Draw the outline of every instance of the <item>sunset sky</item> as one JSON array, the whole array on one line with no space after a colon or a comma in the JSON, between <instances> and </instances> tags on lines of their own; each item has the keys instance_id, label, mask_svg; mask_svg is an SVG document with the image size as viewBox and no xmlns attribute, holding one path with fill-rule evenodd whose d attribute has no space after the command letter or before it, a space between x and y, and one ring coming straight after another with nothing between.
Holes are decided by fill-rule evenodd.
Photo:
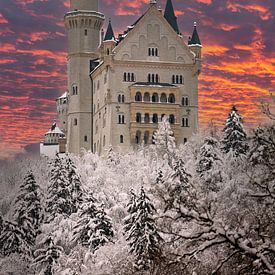
<instances>
[{"instance_id":1,"label":"sunset sky","mask_svg":"<svg viewBox=\"0 0 275 275\"><path fill-rule=\"evenodd\" d=\"M194 20L198 25L198 30L203 46L203 70L200 77L199 96L200 123L202 127L208 124L211 119L219 125L223 123L232 104L236 104L244 119L247 128L260 123L262 119L257 104L268 95L268 90L274 89L275 79L275 22L274 18L275 0L173 0L180 28L187 41L188 37L192 32ZM0 159L26 151L31 151L34 144L40 142L56 116L55 98L64 93L66 86L66 57L67 39L63 24L63 17L69 6L69 0L0 0L0 151ZM100 11L104 13L107 19L111 17L115 33L121 33L138 18L148 7L149 0L100 0ZM158 5L164 9L166 0L158 0Z\"/></svg>"}]
</instances>

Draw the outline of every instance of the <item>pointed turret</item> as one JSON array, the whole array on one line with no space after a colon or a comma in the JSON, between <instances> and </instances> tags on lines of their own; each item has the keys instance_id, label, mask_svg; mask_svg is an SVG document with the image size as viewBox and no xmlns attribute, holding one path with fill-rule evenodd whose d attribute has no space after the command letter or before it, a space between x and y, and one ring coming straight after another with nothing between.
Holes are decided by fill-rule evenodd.
<instances>
[{"instance_id":1,"label":"pointed turret","mask_svg":"<svg viewBox=\"0 0 275 275\"><path fill-rule=\"evenodd\" d=\"M113 40L115 40L115 36L113 30L111 22L111 20L109 20L109 22L108 26L104 39L104 41Z\"/></svg>"},{"instance_id":2,"label":"pointed turret","mask_svg":"<svg viewBox=\"0 0 275 275\"><path fill-rule=\"evenodd\" d=\"M195 21L194 24L194 28L193 32L192 37L188 42L189 45L201 45L200 39L197 31L197 26Z\"/></svg>"},{"instance_id":3,"label":"pointed turret","mask_svg":"<svg viewBox=\"0 0 275 275\"><path fill-rule=\"evenodd\" d=\"M165 18L172 27L178 34L180 33L179 30L177 20L177 16L176 18L172 2L171 0L167 0L167 2L164 15Z\"/></svg>"}]
</instances>

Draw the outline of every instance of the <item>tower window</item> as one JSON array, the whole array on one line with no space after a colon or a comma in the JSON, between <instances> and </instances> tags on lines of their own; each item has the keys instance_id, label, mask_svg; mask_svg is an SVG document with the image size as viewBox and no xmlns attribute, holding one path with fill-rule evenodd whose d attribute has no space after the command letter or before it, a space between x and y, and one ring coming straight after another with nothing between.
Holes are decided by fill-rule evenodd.
<instances>
[{"instance_id":1,"label":"tower window","mask_svg":"<svg viewBox=\"0 0 275 275\"><path fill-rule=\"evenodd\" d=\"M182 106L189 106L189 100L188 96L183 96L182 99Z\"/></svg>"},{"instance_id":2,"label":"tower window","mask_svg":"<svg viewBox=\"0 0 275 275\"><path fill-rule=\"evenodd\" d=\"M123 114L119 114L121 115L118 115L118 124L125 124L125 116Z\"/></svg>"},{"instance_id":3,"label":"tower window","mask_svg":"<svg viewBox=\"0 0 275 275\"><path fill-rule=\"evenodd\" d=\"M133 73L128 72L127 74L126 71L123 75L123 81L126 82L135 82L135 74Z\"/></svg>"},{"instance_id":4,"label":"tower window","mask_svg":"<svg viewBox=\"0 0 275 275\"><path fill-rule=\"evenodd\" d=\"M84 142L88 142L88 137L86 136L84 136Z\"/></svg>"},{"instance_id":5,"label":"tower window","mask_svg":"<svg viewBox=\"0 0 275 275\"><path fill-rule=\"evenodd\" d=\"M183 117L182 120L182 127L189 127L189 119L187 117Z\"/></svg>"},{"instance_id":6,"label":"tower window","mask_svg":"<svg viewBox=\"0 0 275 275\"><path fill-rule=\"evenodd\" d=\"M86 28L84 31L85 36L89 35L88 34L88 30Z\"/></svg>"},{"instance_id":7,"label":"tower window","mask_svg":"<svg viewBox=\"0 0 275 275\"><path fill-rule=\"evenodd\" d=\"M78 122L76 118L74 120L74 125L77 126L78 124Z\"/></svg>"},{"instance_id":8,"label":"tower window","mask_svg":"<svg viewBox=\"0 0 275 275\"><path fill-rule=\"evenodd\" d=\"M159 83L160 79L159 75L157 74L148 74L148 78L147 78L149 83Z\"/></svg>"},{"instance_id":9,"label":"tower window","mask_svg":"<svg viewBox=\"0 0 275 275\"><path fill-rule=\"evenodd\" d=\"M172 84L184 84L184 79L182 75L173 75L172 78Z\"/></svg>"},{"instance_id":10,"label":"tower window","mask_svg":"<svg viewBox=\"0 0 275 275\"><path fill-rule=\"evenodd\" d=\"M158 48L148 48L148 56L156 56L157 58L158 54Z\"/></svg>"},{"instance_id":11,"label":"tower window","mask_svg":"<svg viewBox=\"0 0 275 275\"><path fill-rule=\"evenodd\" d=\"M72 87L72 95L78 95L78 86L75 84L73 84Z\"/></svg>"},{"instance_id":12,"label":"tower window","mask_svg":"<svg viewBox=\"0 0 275 275\"><path fill-rule=\"evenodd\" d=\"M124 136L122 135L120 135L120 142L121 144L124 143Z\"/></svg>"}]
</instances>

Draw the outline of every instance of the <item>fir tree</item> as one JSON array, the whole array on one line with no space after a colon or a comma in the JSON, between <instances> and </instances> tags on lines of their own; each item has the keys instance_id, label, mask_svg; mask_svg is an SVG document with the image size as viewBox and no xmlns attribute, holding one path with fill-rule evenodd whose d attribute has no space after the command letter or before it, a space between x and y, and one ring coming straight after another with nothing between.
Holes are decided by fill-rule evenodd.
<instances>
[{"instance_id":1,"label":"fir tree","mask_svg":"<svg viewBox=\"0 0 275 275\"><path fill-rule=\"evenodd\" d=\"M221 181L222 180L221 171L221 166L222 162L219 149L219 144L217 140L212 137L209 137L205 138L204 143L200 149L198 157L198 160L196 164L197 168L196 170L198 173L200 177L207 185L207 187L210 187L210 190L217 191L217 188L216 183Z\"/></svg>"},{"instance_id":2,"label":"fir tree","mask_svg":"<svg viewBox=\"0 0 275 275\"><path fill-rule=\"evenodd\" d=\"M175 142L174 134L171 128L168 118L164 116L158 126L158 130L155 133L153 137L154 144L155 144L157 149L161 155L168 155L169 159L174 153L176 147Z\"/></svg>"},{"instance_id":3,"label":"fir tree","mask_svg":"<svg viewBox=\"0 0 275 275\"><path fill-rule=\"evenodd\" d=\"M71 205L71 211L72 213L76 213L78 208L82 201L83 195L83 193L81 181L79 174L77 174L76 169L76 167L74 163L70 157L67 157L66 162L66 167L68 175L68 192L71 198L70 197Z\"/></svg>"},{"instance_id":4,"label":"fir tree","mask_svg":"<svg viewBox=\"0 0 275 275\"><path fill-rule=\"evenodd\" d=\"M7 256L12 254L15 253L27 255L31 255L32 248L33 242L29 243L28 240L25 235L26 232L23 231L21 227L19 227L17 223L12 222L8 221L4 221L3 226L0 237L0 254Z\"/></svg>"},{"instance_id":5,"label":"fir tree","mask_svg":"<svg viewBox=\"0 0 275 275\"><path fill-rule=\"evenodd\" d=\"M48 188L48 197L46 203L46 210L49 214L49 220L54 219L57 214L61 214L65 216L69 216L72 212L72 201L69 189L68 174L62 161L57 154L52 164L52 167L50 179L50 184Z\"/></svg>"},{"instance_id":6,"label":"fir tree","mask_svg":"<svg viewBox=\"0 0 275 275\"><path fill-rule=\"evenodd\" d=\"M15 202L15 206L14 215L15 221L19 227L23 230L25 237L26 241L31 244L34 244L36 236L39 234L39 228L41 223L43 219L42 208L40 198L39 187L35 180L32 172L30 170L25 177L23 183L20 187L20 192Z\"/></svg>"},{"instance_id":7,"label":"fir tree","mask_svg":"<svg viewBox=\"0 0 275 275\"><path fill-rule=\"evenodd\" d=\"M111 219L107 216L102 207L97 207L96 202L92 194L89 194L85 199L81 207L79 216L80 217L74 229L73 235L73 239L78 243L88 248L93 252L106 243L109 242L114 235L112 227Z\"/></svg>"},{"instance_id":8,"label":"fir tree","mask_svg":"<svg viewBox=\"0 0 275 275\"><path fill-rule=\"evenodd\" d=\"M125 224L126 238L130 247L130 251L135 257L135 265L138 270L148 270L152 264L155 259L160 255L160 243L162 239L159 234L154 220L153 215L156 211L148 196L145 193L144 189L141 187L141 192L136 202L136 207L132 207L128 208L130 218L128 217ZM134 212L131 210L135 210Z\"/></svg>"},{"instance_id":9,"label":"fir tree","mask_svg":"<svg viewBox=\"0 0 275 275\"><path fill-rule=\"evenodd\" d=\"M232 151L233 155L236 157L246 154L248 148L246 140L247 137L243 127L242 120L241 116L239 115L237 110L235 106L233 106L231 111L228 116L224 130L224 136L222 142L223 145L222 148L225 153Z\"/></svg>"},{"instance_id":10,"label":"fir tree","mask_svg":"<svg viewBox=\"0 0 275 275\"><path fill-rule=\"evenodd\" d=\"M125 232L128 232L132 226L132 224L134 223L135 215L136 211L137 213L137 197L135 193L131 190L130 200L128 204L127 205L127 210L128 214L124 220L124 228Z\"/></svg>"},{"instance_id":11,"label":"fir tree","mask_svg":"<svg viewBox=\"0 0 275 275\"><path fill-rule=\"evenodd\" d=\"M34 252L35 259L34 260L34 265L37 266L43 270L40 271L44 272L41 274L48 275L53 275L54 273L54 265L57 264L59 258L63 250L63 248L55 244L51 236L47 236L47 238L43 240L41 244L42 248L38 249Z\"/></svg>"}]
</instances>

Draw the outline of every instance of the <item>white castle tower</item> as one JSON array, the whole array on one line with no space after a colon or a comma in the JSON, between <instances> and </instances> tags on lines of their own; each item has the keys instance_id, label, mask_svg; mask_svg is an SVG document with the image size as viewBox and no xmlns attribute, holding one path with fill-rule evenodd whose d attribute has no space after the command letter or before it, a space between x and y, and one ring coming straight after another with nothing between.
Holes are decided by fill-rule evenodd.
<instances>
[{"instance_id":1,"label":"white castle tower","mask_svg":"<svg viewBox=\"0 0 275 275\"><path fill-rule=\"evenodd\" d=\"M65 16L65 26L68 32L68 40L69 44L68 51L68 98L67 137L67 151L74 153L79 153L81 147L91 151L92 137L93 133L92 132L92 92L91 81L89 76L92 60L96 58L96 51L100 43L100 31L104 21L104 15L98 12L98 0L70 0L70 10Z\"/></svg>"}]
</instances>

